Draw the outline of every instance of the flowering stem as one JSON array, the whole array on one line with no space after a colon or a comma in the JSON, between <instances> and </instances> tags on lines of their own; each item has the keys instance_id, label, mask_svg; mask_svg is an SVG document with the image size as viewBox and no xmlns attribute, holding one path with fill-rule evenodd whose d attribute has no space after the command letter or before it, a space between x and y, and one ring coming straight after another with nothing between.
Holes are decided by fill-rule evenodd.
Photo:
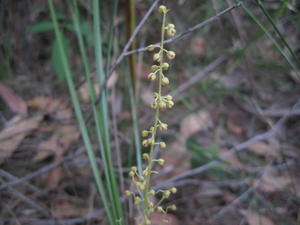
<instances>
[{"instance_id":1,"label":"flowering stem","mask_svg":"<svg viewBox=\"0 0 300 225\"><path fill-rule=\"evenodd\" d=\"M147 221L149 217L150 211L150 203L148 195L149 195L150 184L150 180L152 173L153 161L154 145L153 143L150 147L148 168L147 169L149 172L146 177L146 181L144 195L144 220ZM163 13L162 27L161 30L161 38L160 49L159 53L161 58L160 61L159 73L158 90L158 96L161 97L162 93L162 85L163 69L164 49L165 26L166 20L166 13ZM152 139L154 143L156 143L157 131L158 124L160 120L159 118L160 112L160 107L157 107L156 109L154 123L154 128L152 134Z\"/></svg>"}]
</instances>

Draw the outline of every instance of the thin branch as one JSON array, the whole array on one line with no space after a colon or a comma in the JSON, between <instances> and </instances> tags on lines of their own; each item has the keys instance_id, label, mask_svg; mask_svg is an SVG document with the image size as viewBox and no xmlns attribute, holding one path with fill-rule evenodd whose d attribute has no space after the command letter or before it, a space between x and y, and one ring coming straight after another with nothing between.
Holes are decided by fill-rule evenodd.
<instances>
[{"instance_id":1,"label":"thin branch","mask_svg":"<svg viewBox=\"0 0 300 225\"><path fill-rule=\"evenodd\" d=\"M234 9L240 7L242 4L242 2L239 2L229 7L204 21L194 26L175 36L171 38L164 41L164 44L170 43L178 39L181 39L187 36L191 33L213 22L219 18L220 17ZM136 49L131 51L125 52L125 56L144 51L148 50L147 49L147 47L141 47L143 48ZM160 43L156 43L152 45L154 45L158 46L159 44Z\"/></svg>"},{"instance_id":2,"label":"thin branch","mask_svg":"<svg viewBox=\"0 0 300 225\"><path fill-rule=\"evenodd\" d=\"M28 181L36 177L48 172L61 165L68 161L72 160L73 158L78 156L84 152L85 151L84 149L80 149L75 153L65 157L61 160L57 162L50 164L46 166L23 177L19 179L16 179L16 180L0 186L0 191L2 191L6 189Z\"/></svg>"},{"instance_id":3,"label":"thin branch","mask_svg":"<svg viewBox=\"0 0 300 225\"><path fill-rule=\"evenodd\" d=\"M236 153L236 152L246 150L246 148L253 144L264 140L274 136L279 135L278 134L289 117L293 115L293 113L300 104L300 98L289 111L288 113L284 115L281 119L277 121L275 125L268 131L264 133L255 136L242 143L241 143L230 149L227 153L226 153L219 157L221 161ZM211 168L220 165L221 163L218 159L204 165L176 176L165 181L155 186L154 188L157 189L164 187L168 187L174 185L175 182L182 179L202 173Z\"/></svg>"}]
</instances>

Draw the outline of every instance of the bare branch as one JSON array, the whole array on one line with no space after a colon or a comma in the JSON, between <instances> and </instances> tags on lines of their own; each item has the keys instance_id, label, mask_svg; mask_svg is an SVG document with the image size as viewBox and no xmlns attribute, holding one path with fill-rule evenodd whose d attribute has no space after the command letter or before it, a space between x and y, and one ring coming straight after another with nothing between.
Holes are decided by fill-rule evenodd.
<instances>
[{"instance_id":1,"label":"bare branch","mask_svg":"<svg viewBox=\"0 0 300 225\"><path fill-rule=\"evenodd\" d=\"M243 2L239 2L229 7L206 20L194 26L175 36L171 38L164 41L165 44L170 43L178 39L181 39L187 36L191 33L213 22L219 18L220 17L234 9L240 7L242 3ZM147 49L147 47L143 47L141 48L126 52L125 55L126 56L136 53L144 51L148 50ZM152 45L154 45L158 46L159 44L160 43L156 43Z\"/></svg>"}]
</instances>

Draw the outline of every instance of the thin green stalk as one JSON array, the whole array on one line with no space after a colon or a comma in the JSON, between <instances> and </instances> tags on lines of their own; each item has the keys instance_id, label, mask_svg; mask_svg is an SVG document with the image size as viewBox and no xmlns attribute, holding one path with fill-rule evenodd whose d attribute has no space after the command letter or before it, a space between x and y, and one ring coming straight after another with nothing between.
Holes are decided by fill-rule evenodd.
<instances>
[{"instance_id":1,"label":"thin green stalk","mask_svg":"<svg viewBox=\"0 0 300 225\"><path fill-rule=\"evenodd\" d=\"M101 152L102 160L104 164L104 168L105 178L107 185L107 189L109 190L111 201L112 199L112 194L113 194L110 190L111 188L108 161L106 154L104 150L104 146L102 137L101 133L100 122L101 118L99 118L99 112L97 107L96 106L96 95L95 91L94 86L90 77L91 72L90 71L90 67L88 61L86 52L83 39L82 34L80 27L80 22L77 4L76 0L72 0L73 4L73 6L71 6L72 12L72 17L79 44L80 51L83 64L84 64L86 81L87 81L89 94L91 98L91 103L94 119L95 121L96 131L99 147ZM114 219L118 217L115 210L112 211Z\"/></svg>"},{"instance_id":2,"label":"thin green stalk","mask_svg":"<svg viewBox=\"0 0 300 225\"><path fill-rule=\"evenodd\" d=\"M55 33L58 41L59 49L66 78L68 87L70 94L75 113L79 126L80 130L88 156L92 170L94 176L97 189L99 193L102 198L105 209L107 213L108 219L112 225L113 223L113 219L106 196L106 193L102 182L100 176L99 170L96 162L96 158L94 154L90 138L87 129L80 106L73 79L66 53L63 47L63 43L59 27L55 9L52 0L48 0L48 4L50 9L51 16L54 26Z\"/></svg>"},{"instance_id":3,"label":"thin green stalk","mask_svg":"<svg viewBox=\"0 0 300 225\"><path fill-rule=\"evenodd\" d=\"M108 119L108 107L107 94L105 89L101 96L100 102L100 106L101 128L101 132L104 137L104 149L107 159L109 175L108 184L109 182L109 192L111 196L112 202L112 207L115 212L116 216L117 223L124 224L124 219L120 199L120 197L117 185L112 159L111 149L110 142L110 137ZM102 40L100 30L101 25L100 22L100 11L99 0L93 0L93 14L95 42L95 46L96 64L98 81L101 87L104 81L105 81L105 77L103 68L102 51L102 44L101 46Z\"/></svg>"},{"instance_id":4,"label":"thin green stalk","mask_svg":"<svg viewBox=\"0 0 300 225\"><path fill-rule=\"evenodd\" d=\"M298 66L300 66L300 62L294 51L293 51L288 42L285 38L284 36L278 28L275 22L269 13L266 9L261 0L255 0L256 2L259 6L264 14L267 18L268 20L271 24L275 31L278 35L281 40L287 48L290 53L296 62L297 62Z\"/></svg>"},{"instance_id":5,"label":"thin green stalk","mask_svg":"<svg viewBox=\"0 0 300 225\"><path fill-rule=\"evenodd\" d=\"M165 26L166 20L166 12L165 14L164 12L163 17L161 32L161 40L160 47L161 55L160 66L159 75L158 92L158 96L162 96L162 85L163 69L164 49ZM144 197L145 201L144 218L146 221L149 217L150 211L150 202L148 202L148 197L146 196L149 192L150 188L150 180L152 173L151 175L151 172L146 176L145 193L144 191L145 196ZM153 142L156 143L157 129L159 121L160 109L160 107L157 107L155 114L154 125L154 129L152 135ZM154 144L152 144L150 148L149 158L153 159L154 148ZM153 161L149 160L148 171L151 171L153 166Z\"/></svg>"},{"instance_id":6,"label":"thin green stalk","mask_svg":"<svg viewBox=\"0 0 300 225\"><path fill-rule=\"evenodd\" d=\"M112 14L111 21L109 29L108 38L107 37L108 43L108 45L106 57L106 74L108 74L111 62L112 54L112 49L114 37L114 23L117 13L118 6L119 0L114 0Z\"/></svg>"},{"instance_id":7,"label":"thin green stalk","mask_svg":"<svg viewBox=\"0 0 300 225\"><path fill-rule=\"evenodd\" d=\"M281 47L273 37L265 26L261 23L260 22L250 10L244 5L242 5L242 6L245 11L253 20L263 31L272 42L276 48L285 59L291 68L295 71L297 71L297 69L293 62L290 59L285 53L283 49Z\"/></svg>"}]
</instances>

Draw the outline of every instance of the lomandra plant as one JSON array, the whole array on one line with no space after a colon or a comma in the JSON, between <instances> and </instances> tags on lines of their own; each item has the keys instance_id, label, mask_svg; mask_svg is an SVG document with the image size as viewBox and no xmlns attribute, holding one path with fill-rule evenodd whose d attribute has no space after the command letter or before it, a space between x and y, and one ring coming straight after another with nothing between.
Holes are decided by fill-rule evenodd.
<instances>
[{"instance_id":1,"label":"lomandra plant","mask_svg":"<svg viewBox=\"0 0 300 225\"><path fill-rule=\"evenodd\" d=\"M151 107L155 112L153 124L151 125L149 129L142 131L142 137L145 139L141 142L144 147L148 147L149 152L143 154L143 159L145 163L145 168L140 172L136 166L132 167L129 173L129 176L132 180L132 189L126 191L126 196L132 196L134 203L137 207L138 211L140 215L136 218L138 225L147 225L151 224L151 219L150 217L151 213L156 212L167 214L169 210L176 210L176 205L172 204L164 207L162 203L172 195L170 194L175 194L178 190L174 187L163 190L155 190L151 188L151 178L153 174L156 174L160 172L154 170L156 164L163 166L164 164L164 159L154 157L154 151L157 149L165 149L167 144L163 141L158 141L159 132L166 131L168 127L167 123L162 122L161 117L163 110L170 109L174 106L172 95L163 95L163 86L168 85L170 81L166 75L166 72L169 68L169 64L164 60L168 59L171 60L175 58L176 55L174 51L165 49L164 45L165 35L174 36L176 32L174 24L166 24L166 17L169 10L164 5L160 5L158 11L162 16L161 35L160 46L152 45L148 47L148 51L156 51L153 56L153 60L155 63L151 68L151 72L148 76L148 79L157 83L157 90L153 93L154 101L151 105ZM156 204L153 200L156 196L160 196L158 201Z\"/></svg>"}]
</instances>

